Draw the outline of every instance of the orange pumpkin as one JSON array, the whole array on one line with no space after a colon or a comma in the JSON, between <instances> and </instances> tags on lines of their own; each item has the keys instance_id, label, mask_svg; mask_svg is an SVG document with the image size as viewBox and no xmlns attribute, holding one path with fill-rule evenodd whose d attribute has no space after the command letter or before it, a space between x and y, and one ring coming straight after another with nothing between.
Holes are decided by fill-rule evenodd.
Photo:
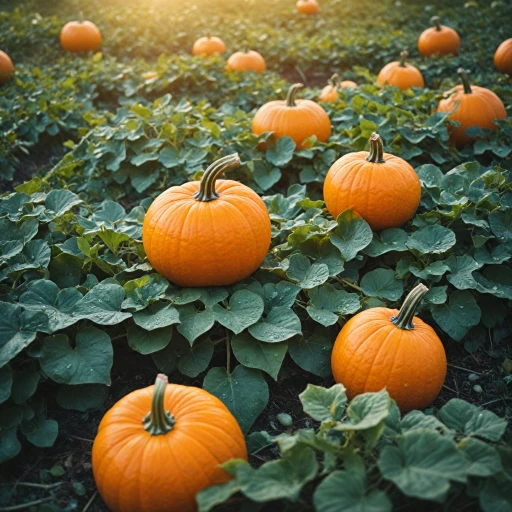
<instances>
[{"instance_id":1,"label":"orange pumpkin","mask_svg":"<svg viewBox=\"0 0 512 512\"><path fill-rule=\"evenodd\" d=\"M329 80L329 84L323 88L319 97L320 100L330 103L334 103L339 97L338 90L344 88L357 88L357 84L355 82L348 80L342 82L337 74L333 74Z\"/></svg>"},{"instance_id":2,"label":"orange pumpkin","mask_svg":"<svg viewBox=\"0 0 512 512\"><path fill-rule=\"evenodd\" d=\"M424 80L422 75L418 68L406 63L408 52L405 50L400 53L400 61L395 61L390 63L383 67L378 76L377 81L378 85L383 86L387 84L397 87L402 90L408 89L411 87L424 87Z\"/></svg>"},{"instance_id":3,"label":"orange pumpkin","mask_svg":"<svg viewBox=\"0 0 512 512\"><path fill-rule=\"evenodd\" d=\"M195 41L192 48L192 55L220 55L226 52L226 46L222 39L218 37L212 36L214 37L206 36L207 37L202 37Z\"/></svg>"},{"instance_id":4,"label":"orange pumpkin","mask_svg":"<svg viewBox=\"0 0 512 512\"><path fill-rule=\"evenodd\" d=\"M262 55L256 51L250 50L243 52L237 52L231 55L228 59L226 67L226 70L231 71L236 71L240 72L247 71L255 71L259 73L266 71L266 64Z\"/></svg>"},{"instance_id":5,"label":"orange pumpkin","mask_svg":"<svg viewBox=\"0 0 512 512\"><path fill-rule=\"evenodd\" d=\"M9 56L4 52L0 50L0 85L4 84L10 79L14 72L14 67L12 62Z\"/></svg>"},{"instance_id":6,"label":"orange pumpkin","mask_svg":"<svg viewBox=\"0 0 512 512\"><path fill-rule=\"evenodd\" d=\"M200 182L196 181L179 186L173 186L158 196L147 211L143 225L143 245L148 258L154 268L172 282L182 287L198 287L231 285L246 278L259 268L269 249L271 237L271 227L268 211L262 199L248 187L232 180L217 180L220 174L227 169L240 164L238 153L217 160L206 170Z\"/></svg>"},{"instance_id":7,"label":"orange pumpkin","mask_svg":"<svg viewBox=\"0 0 512 512\"><path fill-rule=\"evenodd\" d=\"M499 71L507 74L512 75L512 37L502 42L497 49L494 56L494 62L496 67Z\"/></svg>"},{"instance_id":8,"label":"orange pumpkin","mask_svg":"<svg viewBox=\"0 0 512 512\"><path fill-rule=\"evenodd\" d=\"M421 188L420 181L415 171L407 162L400 158L384 152L382 139L375 132L370 139L370 152L363 151L346 154L335 162L328 172L324 182L324 199L327 209L334 218L347 209L351 209L368 222L373 231L377 231L388 228L401 226L413 216L419 204L421 195Z\"/></svg>"},{"instance_id":9,"label":"orange pumpkin","mask_svg":"<svg viewBox=\"0 0 512 512\"><path fill-rule=\"evenodd\" d=\"M424 31L420 36L418 42L418 48L421 55L429 57L436 54L439 55L456 55L459 47L460 47L460 38L457 32L453 29L447 26L441 25L439 17L435 16L430 19L434 26Z\"/></svg>"},{"instance_id":10,"label":"orange pumpkin","mask_svg":"<svg viewBox=\"0 0 512 512\"><path fill-rule=\"evenodd\" d=\"M65 51L76 52L98 51L100 49L102 42L102 36L97 26L92 22L85 20L68 22L62 29L60 35L61 46Z\"/></svg>"},{"instance_id":11,"label":"orange pumpkin","mask_svg":"<svg viewBox=\"0 0 512 512\"><path fill-rule=\"evenodd\" d=\"M142 75L145 80L150 80L155 78L158 77L158 72L154 71L149 71L142 74Z\"/></svg>"},{"instance_id":12,"label":"orange pumpkin","mask_svg":"<svg viewBox=\"0 0 512 512\"><path fill-rule=\"evenodd\" d=\"M233 458L247 459L247 452L243 434L236 420L220 400L199 388L169 384L166 376L161 374L157 376L155 385L132 392L116 403L104 416L99 426L92 450L92 468L98 491L112 512L194 512L197 508L195 497L199 491L209 486L226 482L231 478L219 465Z\"/></svg>"},{"instance_id":13,"label":"orange pumpkin","mask_svg":"<svg viewBox=\"0 0 512 512\"><path fill-rule=\"evenodd\" d=\"M318 13L319 7L317 0L298 0L296 4L296 8L299 13L304 14L310 15L314 15Z\"/></svg>"},{"instance_id":14,"label":"orange pumpkin","mask_svg":"<svg viewBox=\"0 0 512 512\"><path fill-rule=\"evenodd\" d=\"M467 75L463 69L459 68L458 73L462 81L462 85L458 85L446 93L447 97L439 102L437 112L451 113L448 119L459 122L459 126L456 128L451 125L447 126L450 132L450 141L460 148L476 139L469 136L464 132L470 127L477 126L483 129L496 129L494 122L495 119L507 119L507 114L504 105L496 94L488 89L476 86L471 86Z\"/></svg>"},{"instance_id":15,"label":"orange pumpkin","mask_svg":"<svg viewBox=\"0 0 512 512\"><path fill-rule=\"evenodd\" d=\"M331 125L329 117L323 108L311 100L295 100L295 96L298 90L303 87L303 84L294 84L289 89L286 101L276 100L264 104L257 112L252 122L252 132L258 136L265 132L273 132L276 138L287 136L294 140L298 149L306 147L310 144L304 144L305 139L314 136L321 142L327 141L331 134Z\"/></svg>"},{"instance_id":16,"label":"orange pumpkin","mask_svg":"<svg viewBox=\"0 0 512 512\"><path fill-rule=\"evenodd\" d=\"M446 376L447 366L446 354L442 343L433 328L414 315L422 297L429 291L426 286L420 284L409 293L400 310L379 307L368 309L352 317L344 326L338 336L334 345L331 358L332 371L335 381L344 385L349 399L366 392L376 392L386 388L391 398L395 400L402 413L415 409L424 409L435 399L441 389Z\"/></svg>"}]
</instances>

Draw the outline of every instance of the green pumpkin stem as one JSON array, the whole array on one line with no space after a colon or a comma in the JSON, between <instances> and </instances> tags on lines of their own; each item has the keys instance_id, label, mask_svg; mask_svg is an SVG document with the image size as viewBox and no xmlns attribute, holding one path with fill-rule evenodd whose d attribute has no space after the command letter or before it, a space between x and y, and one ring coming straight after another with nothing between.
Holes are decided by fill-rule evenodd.
<instances>
[{"instance_id":1,"label":"green pumpkin stem","mask_svg":"<svg viewBox=\"0 0 512 512\"><path fill-rule=\"evenodd\" d=\"M337 90L341 87L341 81L339 75L335 73L336 74L333 74L329 80L329 81L333 87Z\"/></svg>"},{"instance_id":2,"label":"green pumpkin stem","mask_svg":"<svg viewBox=\"0 0 512 512\"><path fill-rule=\"evenodd\" d=\"M464 94L471 94L472 92L471 86L470 83L469 78L466 72L463 68L459 68L457 72L462 82L464 90Z\"/></svg>"},{"instance_id":3,"label":"green pumpkin stem","mask_svg":"<svg viewBox=\"0 0 512 512\"><path fill-rule=\"evenodd\" d=\"M369 140L370 144L370 151L366 161L376 163L385 163L384 154L384 150L383 143L381 137L377 133L373 133Z\"/></svg>"},{"instance_id":4,"label":"green pumpkin stem","mask_svg":"<svg viewBox=\"0 0 512 512\"><path fill-rule=\"evenodd\" d=\"M408 56L409 55L407 50L404 49L400 54L400 66L402 67L406 67L406 60Z\"/></svg>"},{"instance_id":5,"label":"green pumpkin stem","mask_svg":"<svg viewBox=\"0 0 512 512\"><path fill-rule=\"evenodd\" d=\"M83 23L84 21L84 16L82 11L79 11L79 23Z\"/></svg>"},{"instance_id":6,"label":"green pumpkin stem","mask_svg":"<svg viewBox=\"0 0 512 512\"><path fill-rule=\"evenodd\" d=\"M144 418L142 422L145 430L153 436L166 434L172 430L176 422L174 416L164 408L164 402L165 392L168 382L168 377L163 374L158 374L155 382L152 400L151 410Z\"/></svg>"},{"instance_id":7,"label":"green pumpkin stem","mask_svg":"<svg viewBox=\"0 0 512 512\"><path fill-rule=\"evenodd\" d=\"M199 201L206 202L212 201L218 198L219 196L215 189L216 181L222 172L228 169L236 166L240 164L240 158L237 152L233 154L226 156L216 161L206 169L202 177L199 190L194 194L194 198Z\"/></svg>"},{"instance_id":8,"label":"green pumpkin stem","mask_svg":"<svg viewBox=\"0 0 512 512\"><path fill-rule=\"evenodd\" d=\"M421 301L424 296L429 290L424 284L419 284L409 293L404 302L397 315L391 317L390 320L394 325L401 329L408 330L413 330L414 325L412 320Z\"/></svg>"},{"instance_id":9,"label":"green pumpkin stem","mask_svg":"<svg viewBox=\"0 0 512 512\"><path fill-rule=\"evenodd\" d=\"M301 89L305 86L301 83L297 83L295 84L294 84L290 87L287 95L286 104L287 107L296 107L295 98L296 95L299 89Z\"/></svg>"},{"instance_id":10,"label":"green pumpkin stem","mask_svg":"<svg viewBox=\"0 0 512 512\"><path fill-rule=\"evenodd\" d=\"M435 26L437 31L441 31L441 20L439 16L433 16L430 20L431 23Z\"/></svg>"}]
</instances>

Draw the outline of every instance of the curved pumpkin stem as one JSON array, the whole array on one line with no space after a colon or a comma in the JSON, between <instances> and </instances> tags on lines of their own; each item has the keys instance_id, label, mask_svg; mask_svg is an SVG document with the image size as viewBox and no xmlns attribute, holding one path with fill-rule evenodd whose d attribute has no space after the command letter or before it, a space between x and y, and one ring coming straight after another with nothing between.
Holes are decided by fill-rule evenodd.
<instances>
[{"instance_id":1,"label":"curved pumpkin stem","mask_svg":"<svg viewBox=\"0 0 512 512\"><path fill-rule=\"evenodd\" d=\"M296 107L295 98L296 95L299 89L301 89L305 86L301 83L297 83L295 84L294 84L290 87L287 95L286 104L287 107Z\"/></svg>"},{"instance_id":2,"label":"curved pumpkin stem","mask_svg":"<svg viewBox=\"0 0 512 512\"><path fill-rule=\"evenodd\" d=\"M376 163L384 163L385 161L383 154L384 154L384 150L383 143L381 137L377 133L373 133L369 140L370 144L370 151L366 161Z\"/></svg>"},{"instance_id":3,"label":"curved pumpkin stem","mask_svg":"<svg viewBox=\"0 0 512 512\"><path fill-rule=\"evenodd\" d=\"M153 436L160 435L164 435L172 430L176 421L173 415L168 411L164 409L164 402L165 392L168 382L168 377L163 374L158 374L155 382L152 400L151 412L146 415L142 421L145 430Z\"/></svg>"},{"instance_id":4,"label":"curved pumpkin stem","mask_svg":"<svg viewBox=\"0 0 512 512\"><path fill-rule=\"evenodd\" d=\"M240 164L240 158L237 152L233 154L226 156L216 161L207 168L202 177L199 190L194 194L194 198L199 201L208 202L217 199L219 196L215 189L216 181L222 172L232 167L234 167Z\"/></svg>"},{"instance_id":5,"label":"curved pumpkin stem","mask_svg":"<svg viewBox=\"0 0 512 512\"><path fill-rule=\"evenodd\" d=\"M409 293L404 302L397 315L391 317L390 321L400 329L411 330L415 327L412 321L416 311L423 297L430 290L423 284L419 284Z\"/></svg>"},{"instance_id":6,"label":"curved pumpkin stem","mask_svg":"<svg viewBox=\"0 0 512 512\"><path fill-rule=\"evenodd\" d=\"M464 90L464 94L470 94L473 92L472 91L468 75L467 74L463 68L459 68L457 72L462 82Z\"/></svg>"},{"instance_id":7,"label":"curved pumpkin stem","mask_svg":"<svg viewBox=\"0 0 512 512\"><path fill-rule=\"evenodd\" d=\"M333 74L329 80L329 82L337 91L341 86L341 81L339 75L335 73L336 74Z\"/></svg>"},{"instance_id":8,"label":"curved pumpkin stem","mask_svg":"<svg viewBox=\"0 0 512 512\"><path fill-rule=\"evenodd\" d=\"M406 67L406 60L408 56L409 55L407 50L404 49L400 54L400 64L398 64L402 67Z\"/></svg>"},{"instance_id":9,"label":"curved pumpkin stem","mask_svg":"<svg viewBox=\"0 0 512 512\"><path fill-rule=\"evenodd\" d=\"M431 23L435 26L437 31L441 31L441 20L439 16L433 16L430 20Z\"/></svg>"}]
</instances>

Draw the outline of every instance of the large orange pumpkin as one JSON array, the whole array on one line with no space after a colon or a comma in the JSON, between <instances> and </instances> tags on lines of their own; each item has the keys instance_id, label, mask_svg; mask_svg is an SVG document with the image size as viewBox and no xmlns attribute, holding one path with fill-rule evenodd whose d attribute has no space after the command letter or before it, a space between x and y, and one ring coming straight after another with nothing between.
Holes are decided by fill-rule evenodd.
<instances>
[{"instance_id":1,"label":"large orange pumpkin","mask_svg":"<svg viewBox=\"0 0 512 512\"><path fill-rule=\"evenodd\" d=\"M189 182L181 186L173 186L158 196L147 211L143 225L143 245L149 260L155 269L172 282L183 287L197 287L230 285L246 278L259 268L269 249L271 237L271 227L268 211L262 199L248 187L232 180L217 180L222 172L241 163L237 153L218 160L205 171L201 181Z\"/></svg>"},{"instance_id":2,"label":"large orange pumpkin","mask_svg":"<svg viewBox=\"0 0 512 512\"><path fill-rule=\"evenodd\" d=\"M296 4L296 8L298 12L302 14L313 15L317 14L319 10L319 6L317 0L298 0Z\"/></svg>"},{"instance_id":3,"label":"large orange pumpkin","mask_svg":"<svg viewBox=\"0 0 512 512\"><path fill-rule=\"evenodd\" d=\"M199 38L193 45L192 52L193 55L220 55L226 52L226 46L222 39L218 37L214 36L207 36Z\"/></svg>"},{"instance_id":4,"label":"large orange pumpkin","mask_svg":"<svg viewBox=\"0 0 512 512\"><path fill-rule=\"evenodd\" d=\"M65 51L76 52L81 52L96 51L100 49L102 42L102 36L97 26L92 22L85 20L68 22L62 29L60 35L60 39L62 47Z\"/></svg>"},{"instance_id":5,"label":"large orange pumpkin","mask_svg":"<svg viewBox=\"0 0 512 512\"><path fill-rule=\"evenodd\" d=\"M512 75L512 37L502 42L497 49L494 56L494 62L496 67L499 71L507 74Z\"/></svg>"},{"instance_id":6,"label":"large orange pumpkin","mask_svg":"<svg viewBox=\"0 0 512 512\"><path fill-rule=\"evenodd\" d=\"M341 81L339 76L337 74L333 74L329 80L329 84L323 88L319 97L320 100L325 102L332 103L338 99L339 95L338 93L339 89L348 88L357 88L357 84L355 82L348 80Z\"/></svg>"},{"instance_id":7,"label":"large orange pumpkin","mask_svg":"<svg viewBox=\"0 0 512 512\"><path fill-rule=\"evenodd\" d=\"M5 84L11 77L14 72L14 66L9 56L4 52L0 50L0 85Z\"/></svg>"},{"instance_id":8,"label":"large orange pumpkin","mask_svg":"<svg viewBox=\"0 0 512 512\"><path fill-rule=\"evenodd\" d=\"M368 309L351 318L343 327L337 338L332 351L331 364L335 382L345 385L349 399L366 392L376 392L386 388L391 398L395 400L402 413L415 409L424 409L435 399L442 387L447 372L447 361L443 345L433 328L414 315L422 298L429 290L421 284L412 290L405 300L400 311L381 307Z\"/></svg>"},{"instance_id":9,"label":"large orange pumpkin","mask_svg":"<svg viewBox=\"0 0 512 512\"><path fill-rule=\"evenodd\" d=\"M384 152L382 140L378 134L374 133L370 139L370 152L363 151L346 154L335 162L328 172L324 182L324 198L327 209L334 218L347 209L351 209L367 221L374 231L401 226L413 216L419 204L421 195L421 187L419 179L415 171L407 162L400 158Z\"/></svg>"},{"instance_id":10,"label":"large orange pumpkin","mask_svg":"<svg viewBox=\"0 0 512 512\"><path fill-rule=\"evenodd\" d=\"M202 389L173 384L169 385L166 375L159 374L155 385L132 392L116 403L104 416L99 426L92 450L92 468L98 491L112 512L194 512L197 508L195 498L199 491L209 486L226 482L231 478L219 465L233 458L247 459L247 452L243 434L236 420L221 401Z\"/></svg>"},{"instance_id":11,"label":"large orange pumpkin","mask_svg":"<svg viewBox=\"0 0 512 512\"><path fill-rule=\"evenodd\" d=\"M266 64L262 55L256 51L250 50L246 51L236 52L229 57L226 66L226 70L231 71L236 71L240 72L247 71L255 71L262 74L266 69Z\"/></svg>"},{"instance_id":12,"label":"large orange pumpkin","mask_svg":"<svg viewBox=\"0 0 512 512\"><path fill-rule=\"evenodd\" d=\"M461 147L476 140L465 133L466 129L475 126L494 130L497 128L494 122L495 119L507 119L507 114L504 105L496 94L488 89L476 86L471 86L467 75L463 68L459 68L458 73L462 81L462 85L458 85L446 93L447 97L439 102L438 109L439 112L451 113L448 119L459 122L459 126L455 128L449 124L450 137L450 141L458 147Z\"/></svg>"},{"instance_id":13,"label":"large orange pumpkin","mask_svg":"<svg viewBox=\"0 0 512 512\"><path fill-rule=\"evenodd\" d=\"M405 62L409 53L405 50L400 53L400 61L395 61L385 65L379 73L377 80L378 85L383 86L387 84L395 86L402 90L408 89L411 87L424 87L424 80L422 75L418 68Z\"/></svg>"},{"instance_id":14,"label":"large orange pumpkin","mask_svg":"<svg viewBox=\"0 0 512 512\"><path fill-rule=\"evenodd\" d=\"M418 42L418 48L421 55L429 57L436 54L439 55L456 55L459 47L460 47L460 38L457 32L453 29L447 26L441 25L439 17L435 16L430 19L434 26L424 31L420 36Z\"/></svg>"},{"instance_id":15,"label":"large orange pumpkin","mask_svg":"<svg viewBox=\"0 0 512 512\"><path fill-rule=\"evenodd\" d=\"M273 132L276 138L287 136L294 140L298 150L309 145L304 143L305 139L314 136L321 142L327 141L331 134L331 124L328 115L320 105L310 100L295 100L295 96L298 90L303 87L303 84L294 84L289 89L286 101L278 100L271 101L260 107L252 121L252 130L254 134L259 135L265 132Z\"/></svg>"}]
</instances>

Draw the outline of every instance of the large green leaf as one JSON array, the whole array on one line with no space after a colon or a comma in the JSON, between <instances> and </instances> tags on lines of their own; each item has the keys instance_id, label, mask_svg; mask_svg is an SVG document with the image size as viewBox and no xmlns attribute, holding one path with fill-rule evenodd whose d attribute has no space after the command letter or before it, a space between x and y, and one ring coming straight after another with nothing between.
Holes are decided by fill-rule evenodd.
<instances>
[{"instance_id":1,"label":"large green leaf","mask_svg":"<svg viewBox=\"0 0 512 512\"><path fill-rule=\"evenodd\" d=\"M261 341L272 343L281 342L301 333L301 323L299 317L294 313L292 309L284 307L274 307L264 319L249 327L250 334L255 338Z\"/></svg>"},{"instance_id":2,"label":"large green leaf","mask_svg":"<svg viewBox=\"0 0 512 512\"><path fill-rule=\"evenodd\" d=\"M229 303L229 307L226 309L217 304L214 305L212 309L216 320L222 325L236 334L240 333L248 327L259 320L264 310L264 303L261 297L247 290L237 290L230 298Z\"/></svg>"},{"instance_id":3,"label":"large green leaf","mask_svg":"<svg viewBox=\"0 0 512 512\"><path fill-rule=\"evenodd\" d=\"M341 419L345 410L345 406L347 402L347 398L344 386L341 384L336 384L328 389L310 384L308 384L307 389L298 396L306 413L317 421L332 420L336 421Z\"/></svg>"},{"instance_id":4,"label":"large green leaf","mask_svg":"<svg viewBox=\"0 0 512 512\"><path fill-rule=\"evenodd\" d=\"M355 258L358 252L366 247L371 243L373 236L371 229L365 221L349 209L339 215L337 219L338 227L332 233L330 241L339 249L344 260L349 261Z\"/></svg>"}]
</instances>

